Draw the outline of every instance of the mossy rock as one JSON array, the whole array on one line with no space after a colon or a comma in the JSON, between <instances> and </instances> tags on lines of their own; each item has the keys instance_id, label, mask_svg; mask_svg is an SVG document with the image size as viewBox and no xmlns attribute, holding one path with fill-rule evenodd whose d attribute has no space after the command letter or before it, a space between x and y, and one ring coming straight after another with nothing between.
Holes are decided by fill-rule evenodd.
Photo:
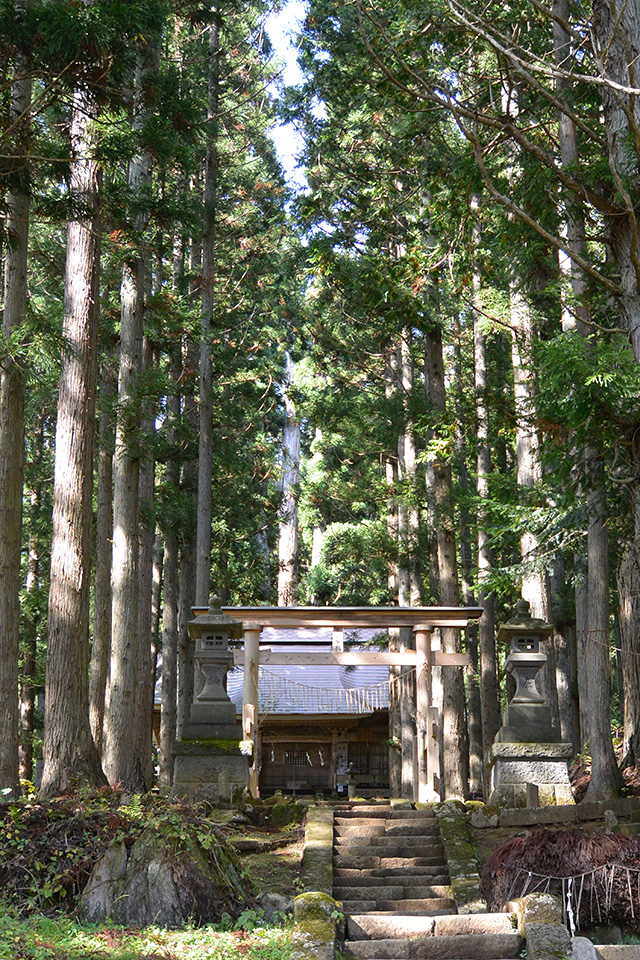
<instances>
[{"instance_id":1,"label":"mossy rock","mask_svg":"<svg viewBox=\"0 0 640 960\"><path fill-rule=\"evenodd\" d=\"M218 921L225 914L235 916L252 897L251 885L243 876L240 862L225 838L215 833L185 829L165 828L154 822L129 848L122 842L111 845L95 866L80 900L78 912L82 919L93 922L101 922L108 918L116 923L139 926L153 923L167 927L179 927L190 921L203 922Z\"/></svg>"},{"instance_id":2,"label":"mossy rock","mask_svg":"<svg viewBox=\"0 0 640 960\"><path fill-rule=\"evenodd\" d=\"M318 892L309 892L297 896L294 901L294 922L292 960L333 960L334 955L337 925L342 917L339 903L329 894Z\"/></svg>"}]
</instances>

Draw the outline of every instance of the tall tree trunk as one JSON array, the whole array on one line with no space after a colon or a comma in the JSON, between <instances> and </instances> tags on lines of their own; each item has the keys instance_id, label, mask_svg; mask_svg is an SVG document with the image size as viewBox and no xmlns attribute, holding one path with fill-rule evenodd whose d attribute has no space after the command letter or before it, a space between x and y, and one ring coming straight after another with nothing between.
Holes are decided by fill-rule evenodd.
<instances>
[{"instance_id":1,"label":"tall tree trunk","mask_svg":"<svg viewBox=\"0 0 640 960\"><path fill-rule=\"evenodd\" d=\"M475 271L473 281L473 301L474 377L477 427L476 470L476 489L478 497L478 603L484 609L478 627L482 738L485 753L490 749L500 725L498 672L495 639L495 596L485 585L494 567L494 555L487 528L486 511L482 503L490 496L489 481L492 471L489 412L487 397L489 384L488 377L487 343L478 311L480 292L480 275ZM485 798L489 796L490 772L485 761L483 774Z\"/></svg>"},{"instance_id":2,"label":"tall tree trunk","mask_svg":"<svg viewBox=\"0 0 640 960\"><path fill-rule=\"evenodd\" d=\"M202 248L202 294L200 364L200 395L196 572L196 604L208 606L211 581L212 466L213 462L213 373L211 351L215 297L217 210L218 152L217 137L219 90L220 24L217 5L213 5L213 21L209 27L208 66L207 141L205 166L204 201L204 226Z\"/></svg>"},{"instance_id":3,"label":"tall tree trunk","mask_svg":"<svg viewBox=\"0 0 640 960\"><path fill-rule=\"evenodd\" d=\"M576 670L579 705L580 750L584 752L588 750L589 727L588 718L589 708L588 683L587 671L584 667L587 661L588 651L588 585L586 552L577 554L574 558L575 600L576 604L576 646L577 662L584 668Z\"/></svg>"},{"instance_id":4,"label":"tall tree trunk","mask_svg":"<svg viewBox=\"0 0 640 960\"><path fill-rule=\"evenodd\" d=\"M35 719L37 657L37 644L40 633L39 626L40 621L37 608L37 595L40 585L40 547L37 532L42 509L41 499L42 491L39 479L30 493L30 525L26 585L27 598L30 603L25 625L24 651L22 664L20 692L20 707L19 772L21 780L34 781L34 752L33 747ZM39 439L43 441L43 429Z\"/></svg>"},{"instance_id":5,"label":"tall tree trunk","mask_svg":"<svg viewBox=\"0 0 640 960\"><path fill-rule=\"evenodd\" d=\"M478 680L478 632L475 624L466 631L466 646L471 662L466 675L466 684L468 699L469 768L469 788L472 796L482 796L484 791L484 771L480 688ZM471 517L468 505L471 493L467 462L467 450L465 433L460 425L465 421L462 409L456 409L456 453L458 482L461 493L459 507L461 592L463 604L467 606L475 606L475 598L471 584L472 578ZM458 317L455 333L455 355L454 370L456 399L461 398L463 390L461 344L463 334Z\"/></svg>"},{"instance_id":6,"label":"tall tree trunk","mask_svg":"<svg viewBox=\"0 0 640 960\"><path fill-rule=\"evenodd\" d=\"M580 681L572 670L572 665L577 663L578 634L586 637L587 624L579 622L582 610L587 610L580 593L584 588L581 578L576 578L575 596L576 604L576 624L574 629L567 615L563 588L553 593L561 598L557 618L562 626L555 634L557 668L556 673L561 732L563 741L573 741L576 752L581 749L579 711L576 707L574 686L579 686ZM563 202L564 227L569 252L559 251L559 265L563 286L562 328L566 332L575 332L587 337L589 315L585 278L582 270L571 257L571 252L586 257L585 219L582 201L565 191ZM568 0L552 0L555 63L562 69L570 70L573 56L572 38L565 26L571 21ZM558 113L558 135L562 166L568 170L576 170L579 162L577 134L574 119L562 111ZM571 82L559 72L556 82L558 93L571 104L574 98ZM577 562L580 569L586 561L584 557Z\"/></svg>"},{"instance_id":7,"label":"tall tree trunk","mask_svg":"<svg viewBox=\"0 0 640 960\"><path fill-rule=\"evenodd\" d=\"M420 603L421 586L417 570L417 546L419 534L419 516L415 501L416 459L416 447L414 429L411 414L411 404L414 385L414 372L411 351L411 329L403 329L400 340L398 379L402 403L402 429L398 437L397 477L399 484L397 507L398 564L397 571L399 606L412 606ZM401 672L403 676L399 689L400 700L401 780L401 796L407 799L414 799L415 788L414 773L416 766L416 721L415 712L416 694L415 671L405 668ZM402 628L399 632L399 650L415 649L415 639L412 629Z\"/></svg>"},{"instance_id":8,"label":"tall tree trunk","mask_svg":"<svg viewBox=\"0 0 640 960\"><path fill-rule=\"evenodd\" d=\"M164 563L164 582L162 624L162 689L159 752L159 784L162 792L168 792L172 783L173 769L172 744L176 737L177 719L178 624L179 612L179 546L177 532L170 522L165 532ZM180 414L180 397L175 391L167 398L167 412L169 419L169 445L171 450L176 441L176 429ZM166 473L166 484L169 491L179 491L180 473L178 457L173 455L168 458ZM177 351L172 362L172 379L177 388L181 370L181 356Z\"/></svg>"},{"instance_id":9,"label":"tall tree trunk","mask_svg":"<svg viewBox=\"0 0 640 960\"><path fill-rule=\"evenodd\" d=\"M419 512L416 504L415 491L417 452L414 427L411 414L411 404L414 385L414 372L411 351L411 329L404 329L400 341L398 379L402 397L403 419L403 427L398 439L397 473L401 488L398 499L397 528L399 561L398 566L398 602L399 606L419 605L421 598L421 582L418 559L418 548L420 528Z\"/></svg>"},{"instance_id":10,"label":"tall tree trunk","mask_svg":"<svg viewBox=\"0 0 640 960\"><path fill-rule=\"evenodd\" d=\"M281 517L279 527L278 560L278 606L290 606L296 603L298 537L298 486L300 474L300 423L289 388L293 380L294 364L287 358L286 380L283 388L284 414L282 457L282 477L281 482L282 494Z\"/></svg>"},{"instance_id":11,"label":"tall tree trunk","mask_svg":"<svg viewBox=\"0 0 640 960\"><path fill-rule=\"evenodd\" d=\"M610 692L609 568L608 539L605 523L606 517L603 487L598 484L590 492L587 503L589 524L588 535L588 619L589 627L586 662L588 699L589 703L588 726L592 759L591 778L585 797L587 801L606 800L619 795L621 787L621 779L614 754L611 732ZM594 482L604 482L603 470L593 470Z\"/></svg>"},{"instance_id":12,"label":"tall tree trunk","mask_svg":"<svg viewBox=\"0 0 640 960\"><path fill-rule=\"evenodd\" d=\"M468 797L469 763L468 736L465 709L465 692L462 672L459 668L443 667L443 708L442 713L443 735L443 777L445 798ZM441 604L445 606L458 606L460 602L453 509L451 468L448 462L438 461L433 464L434 492L436 512L438 565ZM446 404L441 328L433 324L425 330L426 353L425 378L428 398L436 412L444 415ZM447 652L462 652L459 630L446 628L441 631L443 649Z\"/></svg>"},{"instance_id":13,"label":"tall tree trunk","mask_svg":"<svg viewBox=\"0 0 640 960\"><path fill-rule=\"evenodd\" d=\"M112 401L115 393L115 373L113 360L110 356L103 364L100 391L100 410L98 434L98 475L96 521L96 552L94 586L94 622L89 689L90 724L93 738L99 753L102 753L106 685L107 681L111 642L111 563L113 524L113 463L114 441Z\"/></svg>"},{"instance_id":14,"label":"tall tree trunk","mask_svg":"<svg viewBox=\"0 0 640 960\"><path fill-rule=\"evenodd\" d=\"M636 531L635 537L624 544L617 572L617 581L619 601L619 619L623 666L623 675L622 679L624 695L623 734L623 765L635 765L640 759L640 644L638 640L640 613L640 559L637 545L640 541L640 491L634 489L633 508Z\"/></svg>"},{"instance_id":15,"label":"tall tree trunk","mask_svg":"<svg viewBox=\"0 0 640 960\"><path fill-rule=\"evenodd\" d=\"M183 530L180 557L178 616L178 671L177 738L180 738L183 727L189 720L190 709L193 698L194 676L194 653L193 644L189 638L187 625L191 617L191 608L195 601L195 573L196 567L195 530ZM197 466L191 461L187 461L182 468L182 487L186 496L193 498L194 508L197 497ZM186 395L183 400L183 416L191 431L197 430L198 414L192 395ZM188 382L189 371L196 370L195 349L187 340L183 349L183 382Z\"/></svg>"},{"instance_id":16,"label":"tall tree trunk","mask_svg":"<svg viewBox=\"0 0 640 960\"><path fill-rule=\"evenodd\" d=\"M401 667L390 667L389 720L389 765L390 797L402 797L402 758ZM385 475L388 493L387 498L386 524L389 541L394 545L394 553L388 567L388 587L390 597L397 599L399 592L398 533L397 483L398 475L397 448L385 456ZM397 397L398 387L399 350L395 343L385 351L385 394L387 401L393 401ZM389 648L391 652L401 651L402 643L399 628L391 628L389 632Z\"/></svg>"},{"instance_id":17,"label":"tall tree trunk","mask_svg":"<svg viewBox=\"0 0 640 960\"><path fill-rule=\"evenodd\" d=\"M93 465L98 343L100 242L100 173L94 155L95 102L85 89L77 89L73 97L71 125L72 160L70 186L73 217L68 224L63 327L64 347L61 361L55 455L53 524L48 622L48 641L45 696L44 764L40 793L43 797L64 793L81 783L94 787L105 782L89 725L88 666L89 591L91 558Z\"/></svg>"},{"instance_id":18,"label":"tall tree trunk","mask_svg":"<svg viewBox=\"0 0 640 960\"><path fill-rule=\"evenodd\" d=\"M23 160L14 175L14 183L6 199L6 219L7 245L5 264L3 332L6 356L3 362L0 383L0 788L10 790L12 796L18 793L18 684L20 563L22 530L22 507L24 464L24 403L25 381L22 364L14 359L15 344L7 344L26 318L29 211L29 169ZM11 94L10 120L18 125L16 148L27 155L30 123L31 79L21 75L27 68L21 58L16 58Z\"/></svg>"},{"instance_id":19,"label":"tall tree trunk","mask_svg":"<svg viewBox=\"0 0 640 960\"><path fill-rule=\"evenodd\" d=\"M156 412L155 399L147 398L141 426L149 449L140 464L139 487L140 521L139 526L139 590L138 623L139 648L138 655L138 679L136 685L136 714L138 718L138 753L147 790L152 788L154 776L152 752L155 675L155 656L156 638L153 621L155 523L155 464L153 455ZM143 340L143 371L157 370L159 357L154 354L149 340L146 336Z\"/></svg>"},{"instance_id":20,"label":"tall tree trunk","mask_svg":"<svg viewBox=\"0 0 640 960\"><path fill-rule=\"evenodd\" d=\"M143 209L132 218L137 243L129 252L123 265L121 291L120 355L114 465L113 545L112 562L112 635L109 680L109 707L106 720L103 765L111 785L120 784L127 792L143 792L146 785L138 738L130 736L132 730L139 731L137 687L140 650L139 617L139 493L141 428L139 388L142 364L145 275L147 256L146 245L142 237L147 217ZM153 51L148 48L138 53L135 79L133 129L140 132L150 109L147 102L147 79L153 67ZM151 158L148 151L143 150L129 162L128 185L140 205L151 182Z\"/></svg>"}]
</instances>

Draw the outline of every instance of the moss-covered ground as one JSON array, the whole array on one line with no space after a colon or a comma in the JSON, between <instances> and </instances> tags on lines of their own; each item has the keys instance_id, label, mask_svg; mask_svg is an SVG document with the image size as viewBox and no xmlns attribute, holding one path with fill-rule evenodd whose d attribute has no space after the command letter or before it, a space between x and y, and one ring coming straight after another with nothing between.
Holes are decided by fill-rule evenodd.
<instances>
[{"instance_id":1,"label":"moss-covered ground","mask_svg":"<svg viewBox=\"0 0 640 960\"><path fill-rule=\"evenodd\" d=\"M289 960L292 950L290 919L268 924L254 898L260 893L277 893L291 900L297 893L302 848L301 811L291 802L286 812L282 804L273 819L267 809L199 811L142 797L125 806L115 798L102 795L95 798L67 798L45 808L35 803L0 804L0 871L4 883L0 895L0 960ZM256 850L238 852L243 877L251 880L252 894L245 904L237 903L233 916L224 915L216 922L172 931L158 927L125 928L109 922L101 926L78 923L73 905L84 881L88 865L112 839L135 836L149 816L168 821L173 830L202 830L200 816L206 816L207 826L228 841L255 839ZM278 843L286 845L268 849Z\"/></svg>"},{"instance_id":2,"label":"moss-covered ground","mask_svg":"<svg viewBox=\"0 0 640 960\"><path fill-rule=\"evenodd\" d=\"M255 915L247 916L243 922L251 929L224 930L220 924L180 930L168 930L156 927L148 927L139 930L110 926L79 925L68 917L49 918L34 916L27 921L19 919L7 906L0 908L0 958L8 960L289 960L291 953L291 924L253 928Z\"/></svg>"}]
</instances>

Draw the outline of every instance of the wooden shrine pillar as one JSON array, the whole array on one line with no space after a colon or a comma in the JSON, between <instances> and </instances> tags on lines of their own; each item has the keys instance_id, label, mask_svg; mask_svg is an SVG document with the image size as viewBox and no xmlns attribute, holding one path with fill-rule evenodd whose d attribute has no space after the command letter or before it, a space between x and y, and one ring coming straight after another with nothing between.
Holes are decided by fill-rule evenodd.
<instances>
[{"instance_id":1,"label":"wooden shrine pillar","mask_svg":"<svg viewBox=\"0 0 640 960\"><path fill-rule=\"evenodd\" d=\"M260 749L258 725L259 711L258 677L259 673L259 644L262 624L251 621L243 621L244 653L243 699L242 722L242 736L244 740L251 741L253 748L253 762L249 769L249 790L254 798L259 797L259 757Z\"/></svg>"},{"instance_id":2,"label":"wooden shrine pillar","mask_svg":"<svg viewBox=\"0 0 640 960\"><path fill-rule=\"evenodd\" d=\"M433 736L432 678L431 673L433 660L431 648L431 636L433 628L430 624L416 624L414 628L416 652L416 717L417 739L417 771L415 797L418 802L431 802L440 800L440 796L434 785L440 782L439 751L438 741Z\"/></svg>"}]
</instances>

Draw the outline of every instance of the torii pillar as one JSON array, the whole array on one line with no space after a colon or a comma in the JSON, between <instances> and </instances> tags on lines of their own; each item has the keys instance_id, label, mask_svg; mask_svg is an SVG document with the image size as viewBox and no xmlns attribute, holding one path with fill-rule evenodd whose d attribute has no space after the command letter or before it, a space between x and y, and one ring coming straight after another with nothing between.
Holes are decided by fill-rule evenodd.
<instances>
[{"instance_id":1,"label":"torii pillar","mask_svg":"<svg viewBox=\"0 0 640 960\"><path fill-rule=\"evenodd\" d=\"M432 667L431 638L433 627L428 624L418 624L414 626L416 657L416 707L417 753L416 787L414 793L416 800L423 803L439 801L441 796L436 788L440 783L439 740L437 730L437 708L432 707Z\"/></svg>"},{"instance_id":2,"label":"torii pillar","mask_svg":"<svg viewBox=\"0 0 640 960\"><path fill-rule=\"evenodd\" d=\"M261 747L258 727L259 695L258 689L259 667L259 642L263 624L253 621L243 621L244 653L242 736L245 741L251 741L253 745L253 760L249 770L249 790L254 798L259 797L259 779Z\"/></svg>"}]
</instances>

